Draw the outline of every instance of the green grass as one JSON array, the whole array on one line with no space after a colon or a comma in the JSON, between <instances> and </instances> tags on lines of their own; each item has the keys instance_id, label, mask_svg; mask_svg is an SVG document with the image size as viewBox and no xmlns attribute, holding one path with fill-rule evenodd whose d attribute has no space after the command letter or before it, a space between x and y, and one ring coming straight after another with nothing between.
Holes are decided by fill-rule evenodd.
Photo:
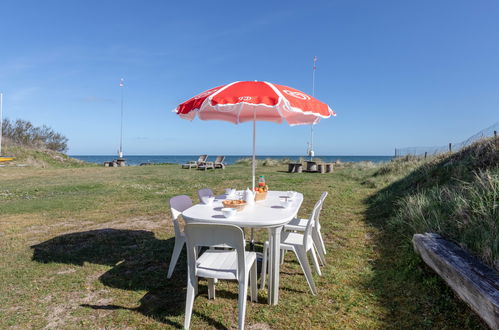
<instances>
[{"instance_id":1,"label":"green grass","mask_svg":"<svg viewBox=\"0 0 499 330\"><path fill-rule=\"evenodd\" d=\"M228 166L226 170L209 171L183 170L173 165L117 168L91 167L69 168L0 168L0 315L0 328L14 327L25 328L174 328L183 325L186 279L185 252L183 252L172 279L166 280L167 267L173 248L173 230L167 202L171 196L188 193L195 201L197 189L210 186L217 194L227 187L245 188L249 185L250 169L246 164ZM387 218L373 206L373 199L384 193L380 178L369 183L378 168L369 164L351 168L344 167L331 174L287 174L285 166L264 166L258 169L273 190L298 190L306 196L299 215L306 217L323 190L329 192L321 217L328 253L322 277L314 276L320 294L312 296L295 257L288 253L281 274L280 300L278 306L268 306L266 290L259 290L259 303L248 302L246 322L247 327L284 329L307 328L448 328L485 328L481 322L411 251L405 235L387 225ZM195 301L192 328L232 328L237 326L237 287L235 283L222 281L217 284L217 300L208 301L206 281L200 281L200 294ZM262 242L267 235L264 231L257 231L257 241Z\"/></svg>"}]
</instances>

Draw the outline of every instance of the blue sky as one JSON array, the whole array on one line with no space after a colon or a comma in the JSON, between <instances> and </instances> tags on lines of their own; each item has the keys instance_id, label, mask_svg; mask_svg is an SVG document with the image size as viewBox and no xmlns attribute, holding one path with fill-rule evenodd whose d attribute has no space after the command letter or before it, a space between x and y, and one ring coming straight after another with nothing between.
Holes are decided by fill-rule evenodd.
<instances>
[{"instance_id":1,"label":"blue sky","mask_svg":"<svg viewBox=\"0 0 499 330\"><path fill-rule=\"evenodd\" d=\"M191 122L180 119L170 111L178 104L205 89L238 80L264 80L286 85L312 93L312 57L317 55L316 97L331 106L339 115L335 118L324 120L315 128L316 155L392 155L395 147L444 145L450 142L458 142L499 120L499 2L491 0L467 1L454 0L444 1L246 1L38 1L8 0L2 2L0 17L0 89L4 94L4 117L28 119L38 125L46 124L69 137L69 154L114 154L119 147L120 78L125 77L124 154L251 154L251 125L197 120ZM303 155L309 136L309 127L290 127L286 124L257 123L257 152L262 155L279 154Z\"/></svg>"}]
</instances>

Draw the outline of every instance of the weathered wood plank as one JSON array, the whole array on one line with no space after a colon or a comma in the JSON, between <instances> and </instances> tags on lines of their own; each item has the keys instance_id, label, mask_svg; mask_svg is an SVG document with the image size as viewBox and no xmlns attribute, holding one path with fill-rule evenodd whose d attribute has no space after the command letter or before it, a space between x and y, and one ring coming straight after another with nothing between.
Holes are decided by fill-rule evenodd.
<instances>
[{"instance_id":1,"label":"weathered wood plank","mask_svg":"<svg viewBox=\"0 0 499 330\"><path fill-rule=\"evenodd\" d=\"M442 238L439 234L427 233L425 234L417 234L413 236L413 245L415 250L430 267L447 282L447 283L458 295L465 302L494 330L499 330L499 274L494 270L486 266L477 258L468 254L465 250L453 243Z\"/></svg>"}]
</instances>

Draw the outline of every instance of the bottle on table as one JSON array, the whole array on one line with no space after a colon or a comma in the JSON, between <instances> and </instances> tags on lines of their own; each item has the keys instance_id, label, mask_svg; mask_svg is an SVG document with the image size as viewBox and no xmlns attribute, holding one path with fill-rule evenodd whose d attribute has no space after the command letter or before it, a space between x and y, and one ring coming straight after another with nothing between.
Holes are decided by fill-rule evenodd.
<instances>
[{"instance_id":1,"label":"bottle on table","mask_svg":"<svg viewBox=\"0 0 499 330\"><path fill-rule=\"evenodd\" d=\"M266 184L264 176L263 175L259 177L258 186L261 187L265 187Z\"/></svg>"}]
</instances>

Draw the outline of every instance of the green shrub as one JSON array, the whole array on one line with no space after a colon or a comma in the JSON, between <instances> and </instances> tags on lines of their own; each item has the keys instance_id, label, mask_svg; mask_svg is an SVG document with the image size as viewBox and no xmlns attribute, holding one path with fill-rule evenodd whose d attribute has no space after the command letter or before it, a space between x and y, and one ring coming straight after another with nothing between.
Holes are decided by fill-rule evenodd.
<instances>
[{"instance_id":1,"label":"green shrub","mask_svg":"<svg viewBox=\"0 0 499 330\"><path fill-rule=\"evenodd\" d=\"M67 144L68 140L65 136L44 125L39 127L34 126L32 123L26 120L18 119L15 121L11 121L7 118L2 121L2 134L5 139L3 143L36 148L43 148L60 152L66 152L68 148Z\"/></svg>"},{"instance_id":2,"label":"green shrub","mask_svg":"<svg viewBox=\"0 0 499 330\"><path fill-rule=\"evenodd\" d=\"M293 161L287 158L279 159L267 158L265 159L257 159L256 162L257 167L259 166L272 167L285 165ZM248 158L242 158L237 160L235 163L241 165L251 166L252 162L252 158L250 157L246 157Z\"/></svg>"}]
</instances>

